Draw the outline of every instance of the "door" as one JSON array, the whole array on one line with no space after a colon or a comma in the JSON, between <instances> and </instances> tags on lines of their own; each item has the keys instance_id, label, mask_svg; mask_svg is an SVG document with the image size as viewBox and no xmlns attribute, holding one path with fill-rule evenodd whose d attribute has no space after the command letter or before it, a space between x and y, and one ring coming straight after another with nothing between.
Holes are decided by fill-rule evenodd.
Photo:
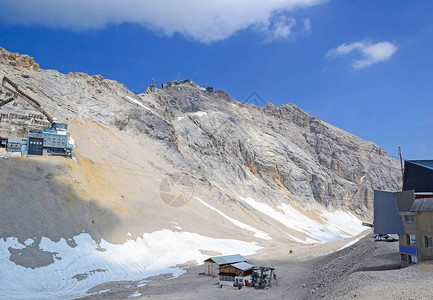
<instances>
[{"instance_id":1,"label":"door","mask_svg":"<svg viewBox=\"0 0 433 300\"><path fill-rule=\"evenodd\" d=\"M409 263L412 264L417 264L418 260L417 262L417 256L413 255L408 255L409 259Z\"/></svg>"}]
</instances>

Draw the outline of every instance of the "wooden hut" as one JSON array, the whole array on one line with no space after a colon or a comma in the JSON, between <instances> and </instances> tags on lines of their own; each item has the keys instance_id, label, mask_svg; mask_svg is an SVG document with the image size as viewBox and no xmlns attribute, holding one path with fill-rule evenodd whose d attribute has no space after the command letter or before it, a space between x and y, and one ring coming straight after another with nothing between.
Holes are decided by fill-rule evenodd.
<instances>
[{"instance_id":1,"label":"wooden hut","mask_svg":"<svg viewBox=\"0 0 433 300\"><path fill-rule=\"evenodd\" d=\"M237 255L230 255L224 256L212 257L204 261L204 273L210 275L218 275L220 272L220 268L228 265L237 263L242 262L246 262L246 259L239 254L235 254Z\"/></svg>"},{"instance_id":2,"label":"wooden hut","mask_svg":"<svg viewBox=\"0 0 433 300\"><path fill-rule=\"evenodd\" d=\"M219 279L219 283L220 287L224 285L234 286L239 286L248 285L244 280L251 281L252 269L254 266L248 263L244 262L240 262L233 264L227 265L220 268Z\"/></svg>"}]
</instances>

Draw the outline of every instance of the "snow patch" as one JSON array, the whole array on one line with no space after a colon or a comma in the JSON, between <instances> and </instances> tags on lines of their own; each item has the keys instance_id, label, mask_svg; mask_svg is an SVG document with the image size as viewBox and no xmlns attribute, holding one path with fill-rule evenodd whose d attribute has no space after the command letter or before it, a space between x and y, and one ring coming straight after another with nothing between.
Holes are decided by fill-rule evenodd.
<instances>
[{"instance_id":1,"label":"snow patch","mask_svg":"<svg viewBox=\"0 0 433 300\"><path fill-rule=\"evenodd\" d=\"M358 239L355 239L349 242L337 250L338 251L346 248L356 243L360 240L360 238L356 238Z\"/></svg>"},{"instance_id":2,"label":"snow patch","mask_svg":"<svg viewBox=\"0 0 433 300\"><path fill-rule=\"evenodd\" d=\"M137 291L133 293L128 296L128 298L138 297L142 295L140 292Z\"/></svg>"},{"instance_id":3,"label":"snow patch","mask_svg":"<svg viewBox=\"0 0 433 300\"><path fill-rule=\"evenodd\" d=\"M199 116L197 117L207 116L207 113L202 111L198 111L193 113L190 115Z\"/></svg>"},{"instance_id":4,"label":"snow patch","mask_svg":"<svg viewBox=\"0 0 433 300\"><path fill-rule=\"evenodd\" d=\"M99 284L110 281L131 280L142 280L152 276L163 274L170 274L174 277L178 277L186 271L182 268L172 267L193 260L200 263L207 258L200 250L216 251L226 255L236 253L242 253L242 255L250 255L263 248L253 243L230 239L220 239L203 236L189 232L179 232L165 229L146 234L134 240L128 240L123 244L112 244L104 240L97 244L88 233L83 233L73 238L76 244L73 248L68 245L65 239L60 239L57 243L43 236L39 245L40 250L58 254L62 258L47 266L33 269L20 266L10 260L9 248L22 249L27 247L23 244L19 243L17 238L11 237L4 239L0 239L0 295L7 295L7 299L69 299L87 296L86 291ZM80 276L81 281L76 279L81 273L87 276ZM97 251L101 247L107 251ZM104 272L98 272L94 270L104 270Z\"/></svg>"},{"instance_id":5,"label":"snow patch","mask_svg":"<svg viewBox=\"0 0 433 300\"><path fill-rule=\"evenodd\" d=\"M97 292L91 294L93 295L94 294L100 294L112 291L109 289L104 289Z\"/></svg>"},{"instance_id":6,"label":"snow patch","mask_svg":"<svg viewBox=\"0 0 433 300\"><path fill-rule=\"evenodd\" d=\"M366 228L362 225L362 221L355 216L355 215L350 212L346 211L339 210L334 212L324 211L322 212L322 216L326 218L328 222L327 228L334 231L338 231L343 233L347 233L346 236L355 236L363 232Z\"/></svg>"},{"instance_id":7,"label":"snow patch","mask_svg":"<svg viewBox=\"0 0 433 300\"><path fill-rule=\"evenodd\" d=\"M228 216L219 210L202 200L197 197L195 197L197 200L205 206L216 212L237 226L246 230L254 232L254 236L261 239L270 240L272 239L268 233L264 232L246 224L236 220Z\"/></svg>"},{"instance_id":8,"label":"snow patch","mask_svg":"<svg viewBox=\"0 0 433 300\"><path fill-rule=\"evenodd\" d=\"M137 287L142 287L146 285L149 281L150 280L144 280L140 281L137 285Z\"/></svg>"},{"instance_id":9,"label":"snow patch","mask_svg":"<svg viewBox=\"0 0 433 300\"><path fill-rule=\"evenodd\" d=\"M315 240L307 237L305 240L300 239L294 236L287 233L287 234L290 238L291 239L296 242L304 244L316 243L320 241L316 240Z\"/></svg>"},{"instance_id":10,"label":"snow patch","mask_svg":"<svg viewBox=\"0 0 433 300\"><path fill-rule=\"evenodd\" d=\"M127 98L132 102L139 105L140 106L150 111L151 111L150 109L137 100L129 96L126 96L126 98Z\"/></svg>"},{"instance_id":11,"label":"snow patch","mask_svg":"<svg viewBox=\"0 0 433 300\"><path fill-rule=\"evenodd\" d=\"M29 246L33 244L34 242L34 240L30 238L28 238L24 243L24 245Z\"/></svg>"},{"instance_id":12,"label":"snow patch","mask_svg":"<svg viewBox=\"0 0 433 300\"><path fill-rule=\"evenodd\" d=\"M324 220L323 224L309 218L290 205L284 203L277 207L283 211L283 213L277 211L268 205L256 201L251 198L238 197L243 201L264 214L265 214L279 222L288 228L295 230L304 234L311 239L305 239L303 243L314 243L316 239L321 242L326 242L338 240L357 235L363 231L362 221L351 213L342 211L331 212L325 211L321 213Z\"/></svg>"}]
</instances>

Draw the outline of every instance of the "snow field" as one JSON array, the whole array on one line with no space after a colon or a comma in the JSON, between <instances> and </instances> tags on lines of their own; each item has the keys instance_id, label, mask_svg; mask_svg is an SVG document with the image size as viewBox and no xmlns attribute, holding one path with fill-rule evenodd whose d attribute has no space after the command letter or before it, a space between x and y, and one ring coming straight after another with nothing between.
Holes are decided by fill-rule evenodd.
<instances>
[{"instance_id":1,"label":"snow field","mask_svg":"<svg viewBox=\"0 0 433 300\"><path fill-rule=\"evenodd\" d=\"M326 242L334 241L357 235L366 229L362 225L362 221L350 212L340 211L331 212L325 211L321 212L321 216L323 219L323 223L311 219L293 207L284 203L277 207L283 211L283 213L266 204L258 202L250 198L238 197L243 201L255 209L279 222L288 228L304 234L308 237L303 240L290 235L289 236L295 241L303 243Z\"/></svg>"},{"instance_id":2,"label":"snow field","mask_svg":"<svg viewBox=\"0 0 433 300\"><path fill-rule=\"evenodd\" d=\"M253 227L234 219L228 216L219 210L204 201L197 197L195 197L200 203L214 211L231 222L235 225L239 227L247 230L253 232L255 237L267 240L271 240L272 239L269 234L263 231L257 229Z\"/></svg>"},{"instance_id":3,"label":"snow field","mask_svg":"<svg viewBox=\"0 0 433 300\"><path fill-rule=\"evenodd\" d=\"M141 237L134 240L129 240L123 244L118 245L102 240L98 245L88 233L83 233L73 238L77 245L76 247L70 247L64 239L54 242L47 238L42 238L38 248L54 254L54 263L43 267L33 269L20 266L9 260L10 254L8 248L19 249L24 249L27 245L19 243L17 238L0 239L0 299L49 299L56 298L69 299L85 296L88 289L103 282L127 280L140 280L152 276L171 273L175 277L180 276L186 270L174 266L194 259L198 264L209 257L201 253L200 250L216 251L225 255L239 253L246 255L251 255L261 248L255 244L231 239L216 239L188 232L180 232L164 229L150 233L146 233ZM103 251L96 250L99 246Z\"/></svg>"}]
</instances>

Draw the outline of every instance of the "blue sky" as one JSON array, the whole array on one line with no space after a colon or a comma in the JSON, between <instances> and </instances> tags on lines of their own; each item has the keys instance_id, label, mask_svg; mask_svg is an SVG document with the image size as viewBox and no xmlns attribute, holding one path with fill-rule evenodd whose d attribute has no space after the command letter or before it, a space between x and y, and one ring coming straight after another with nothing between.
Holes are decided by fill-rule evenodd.
<instances>
[{"instance_id":1,"label":"blue sky","mask_svg":"<svg viewBox=\"0 0 433 300\"><path fill-rule=\"evenodd\" d=\"M252 92L257 92L265 101L277 104L294 103L314 116L383 147L391 155L396 156L398 146L402 146L403 156L407 159L433 159L433 117L433 1L356 1L284 0L262 1L249 0L193 1L96 0L92 1L20 0L12 1L0 0L3 13L0 22L0 46L10 51L28 54L34 57L43 69L56 69L64 73L77 71L95 74L121 82L134 92L143 92L154 77L158 85L167 80L185 78L222 89L239 101L245 100Z\"/></svg>"}]
</instances>

